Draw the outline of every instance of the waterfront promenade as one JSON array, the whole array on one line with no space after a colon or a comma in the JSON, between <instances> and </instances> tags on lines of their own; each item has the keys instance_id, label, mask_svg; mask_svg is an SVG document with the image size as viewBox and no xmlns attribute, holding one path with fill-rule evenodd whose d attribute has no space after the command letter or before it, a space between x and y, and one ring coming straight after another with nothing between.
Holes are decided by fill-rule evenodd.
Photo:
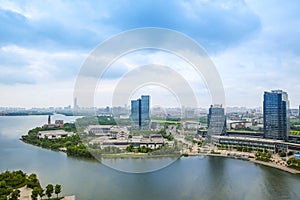
<instances>
[{"instance_id":1,"label":"waterfront promenade","mask_svg":"<svg viewBox=\"0 0 300 200\"><path fill-rule=\"evenodd\" d=\"M290 168L286 166L280 165L273 162L265 162L253 159L249 159L250 162L251 160L251 162L267 166L279 169L285 171L286 171L293 174L300 174L300 171Z\"/></svg>"},{"instance_id":2,"label":"waterfront promenade","mask_svg":"<svg viewBox=\"0 0 300 200\"><path fill-rule=\"evenodd\" d=\"M246 160L253 163L267 166L282 170L293 174L300 174L300 171L290 168L287 166L287 162L282 160L280 156L276 154L272 154L272 158L271 158L270 162L266 162L260 161L255 159L255 153L253 152L242 152L232 149L234 150L219 150L216 146L208 144L200 148L197 144L193 144L189 143L189 148L184 149L181 153L191 156L212 156L216 157L235 158L245 160Z\"/></svg>"},{"instance_id":3,"label":"waterfront promenade","mask_svg":"<svg viewBox=\"0 0 300 200\"><path fill-rule=\"evenodd\" d=\"M275 168L294 174L300 174L300 171L288 167L286 161L281 160L281 158L277 155L273 155L271 160L270 162L266 162L260 161L255 159L255 153L243 152L239 152L235 150L234 151L222 150L218 150L215 148L210 148L210 151L205 150L207 151L206 152L198 153L193 152L188 155L193 156L199 156L204 155L217 157L234 158L245 160L246 160L253 163L267 166Z\"/></svg>"}]
</instances>

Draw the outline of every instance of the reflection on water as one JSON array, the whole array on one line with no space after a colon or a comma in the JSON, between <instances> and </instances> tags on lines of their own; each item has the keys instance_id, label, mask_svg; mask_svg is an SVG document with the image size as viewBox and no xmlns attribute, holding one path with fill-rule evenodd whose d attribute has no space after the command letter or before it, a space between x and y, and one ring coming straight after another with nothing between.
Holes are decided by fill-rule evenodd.
<instances>
[{"instance_id":1,"label":"reflection on water","mask_svg":"<svg viewBox=\"0 0 300 200\"><path fill-rule=\"evenodd\" d=\"M144 173L158 170L163 168L169 165L174 162L179 158L177 157L162 157L158 158L103 158L101 159L101 163L116 170L123 172L132 173Z\"/></svg>"},{"instance_id":2,"label":"reflection on water","mask_svg":"<svg viewBox=\"0 0 300 200\"><path fill-rule=\"evenodd\" d=\"M262 190L266 192L265 199L273 200L273 195L270 195L276 193L278 199L294 199L298 196L295 192L296 187L295 189L293 182L289 180L292 179L299 180L300 178L295 175L289 174L284 175L286 176L281 176L281 171L277 170L272 171L268 170L268 167L259 165L261 166L258 166L262 169L261 174L264 177L268 177L265 179L263 179L263 183L261 186Z\"/></svg>"},{"instance_id":3,"label":"reflection on water","mask_svg":"<svg viewBox=\"0 0 300 200\"><path fill-rule=\"evenodd\" d=\"M296 175L290 174L273 168L262 166L245 161L234 159L207 157L202 158L196 157L181 158L175 161L173 164L155 172L134 174L117 171L97 162L95 162L67 157L64 153L51 151L25 144L18 140L21 135L27 132L27 129L45 123L48 117L42 116L28 116L24 117L0 117L0 171L21 169L28 173L37 173L43 186L49 183L58 183L63 185L62 194L75 194L79 200L116 199L128 199L132 200L139 199L172 199L222 200L226 199L235 200L246 199L250 200L255 199L289 199L296 200L300 199L300 177ZM170 158L150 159L108 159L104 162L113 162L118 166L128 169L132 168L145 169L150 166L154 167L162 162L168 162Z\"/></svg>"}]
</instances>

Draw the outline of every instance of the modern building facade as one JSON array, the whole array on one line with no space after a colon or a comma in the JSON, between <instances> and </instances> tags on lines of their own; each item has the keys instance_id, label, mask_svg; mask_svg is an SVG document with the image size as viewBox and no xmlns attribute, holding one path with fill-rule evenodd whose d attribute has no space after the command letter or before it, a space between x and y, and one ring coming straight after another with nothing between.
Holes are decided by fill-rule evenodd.
<instances>
[{"instance_id":1,"label":"modern building facade","mask_svg":"<svg viewBox=\"0 0 300 200\"><path fill-rule=\"evenodd\" d=\"M289 134L289 120L288 113L289 105L288 94L285 92L281 90L273 90L270 92L264 92L263 110L264 128L264 137L267 138L271 139L288 140Z\"/></svg>"},{"instance_id":2,"label":"modern building facade","mask_svg":"<svg viewBox=\"0 0 300 200\"><path fill-rule=\"evenodd\" d=\"M140 99L134 100L131 101L131 127L134 129L148 129L150 124L150 96L146 95L142 95Z\"/></svg>"},{"instance_id":3,"label":"modern building facade","mask_svg":"<svg viewBox=\"0 0 300 200\"><path fill-rule=\"evenodd\" d=\"M222 145L229 146L235 148L238 146L243 147L251 147L253 151L257 151L259 149L265 149L274 153L274 152L278 152L281 150L291 150L300 151L300 144L293 143L280 140L268 139L253 137L233 136L212 136L212 144L217 145L215 146Z\"/></svg>"},{"instance_id":4,"label":"modern building facade","mask_svg":"<svg viewBox=\"0 0 300 200\"><path fill-rule=\"evenodd\" d=\"M208 122L208 126L207 137L209 138L214 135L222 135L226 134L226 118L224 110L224 108L222 108L222 105L217 105L217 104L215 105L211 105L210 109L209 107Z\"/></svg>"}]
</instances>

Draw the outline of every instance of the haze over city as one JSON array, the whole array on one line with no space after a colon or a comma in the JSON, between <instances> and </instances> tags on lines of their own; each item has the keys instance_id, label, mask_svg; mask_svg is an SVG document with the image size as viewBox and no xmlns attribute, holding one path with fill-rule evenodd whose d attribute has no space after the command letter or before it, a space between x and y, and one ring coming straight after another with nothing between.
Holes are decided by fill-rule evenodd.
<instances>
[{"instance_id":1,"label":"haze over city","mask_svg":"<svg viewBox=\"0 0 300 200\"><path fill-rule=\"evenodd\" d=\"M179 1L165 1L141 1L137 3L130 1L89 2L75 1L61 1L54 3L50 1L0 1L0 25L1 29L0 40L0 87L1 93L0 105L6 107L35 107L64 106L73 104L73 91L76 78L84 61L92 50L99 44L113 35L130 29L144 27L160 27L182 32L196 41L205 49L217 68L223 82L226 98L226 106L238 106L257 107L262 106L263 92L267 90L282 89L288 93L292 109L300 104L299 81L300 68L299 51L300 38L299 11L300 7L297 1ZM110 105L110 97L116 83L121 79L123 74L138 66L151 63L172 65L190 84L198 98L199 107L208 107L211 103L210 97L204 81L191 72L187 63L165 52L159 51L137 51L132 54L126 55L113 64L101 80L103 85L100 97L95 95L96 106L105 106ZM133 99L147 91L152 97L153 105L177 107L178 103L175 97L161 87L143 88L132 95Z\"/></svg>"}]
</instances>

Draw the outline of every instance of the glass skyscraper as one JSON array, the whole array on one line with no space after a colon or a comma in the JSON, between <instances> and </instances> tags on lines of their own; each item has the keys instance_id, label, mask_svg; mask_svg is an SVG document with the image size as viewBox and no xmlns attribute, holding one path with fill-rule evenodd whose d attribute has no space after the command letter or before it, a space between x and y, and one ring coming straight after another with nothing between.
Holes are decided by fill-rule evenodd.
<instances>
[{"instance_id":1,"label":"glass skyscraper","mask_svg":"<svg viewBox=\"0 0 300 200\"><path fill-rule=\"evenodd\" d=\"M131 101L131 127L134 129L147 129L149 128L150 120L150 105L149 107L150 100L150 96L146 95L142 95L140 99L134 100Z\"/></svg>"},{"instance_id":2,"label":"glass skyscraper","mask_svg":"<svg viewBox=\"0 0 300 200\"><path fill-rule=\"evenodd\" d=\"M263 110L264 124L264 136L265 138L274 139L287 140L289 136L289 124L288 113L289 105L288 94L285 92L281 90L273 90L270 92L264 92Z\"/></svg>"},{"instance_id":3,"label":"glass skyscraper","mask_svg":"<svg viewBox=\"0 0 300 200\"><path fill-rule=\"evenodd\" d=\"M222 105L217 105L217 104L215 105L211 105L210 109L209 107L208 122L208 130L207 134L208 138L213 135L222 135L226 134L226 118L224 110L224 108L222 108Z\"/></svg>"}]
</instances>

